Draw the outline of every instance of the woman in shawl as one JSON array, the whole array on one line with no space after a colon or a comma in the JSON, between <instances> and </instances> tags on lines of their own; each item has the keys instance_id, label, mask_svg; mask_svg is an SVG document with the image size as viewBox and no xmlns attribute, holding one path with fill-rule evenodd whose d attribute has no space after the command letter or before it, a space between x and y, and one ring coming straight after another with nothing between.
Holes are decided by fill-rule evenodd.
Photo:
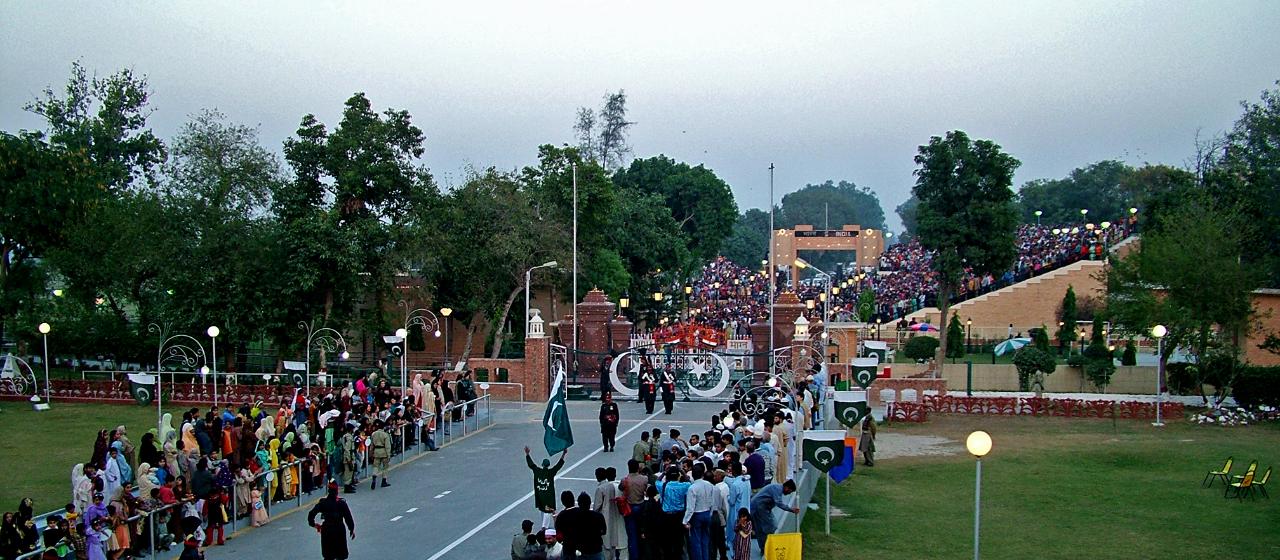
<instances>
[{"instance_id":1,"label":"woman in shawl","mask_svg":"<svg viewBox=\"0 0 1280 560\"><path fill-rule=\"evenodd\" d=\"M184 445L183 450L187 451L200 448L195 432L195 428L194 424L190 422L187 422L182 425L182 433L181 440Z\"/></svg>"},{"instance_id":2,"label":"woman in shawl","mask_svg":"<svg viewBox=\"0 0 1280 560\"><path fill-rule=\"evenodd\" d=\"M143 435L140 441L138 452L138 456L139 464L144 463L151 465L158 465L161 455L156 440L156 429L153 428Z\"/></svg>"},{"instance_id":3,"label":"woman in shawl","mask_svg":"<svg viewBox=\"0 0 1280 560\"><path fill-rule=\"evenodd\" d=\"M279 454L279 449L282 442L277 438L272 438L268 445L268 455L271 469L274 474L271 478L268 495L272 498L273 502L282 500L284 498L280 491L281 485L281 477L282 473L278 471L280 465Z\"/></svg>"},{"instance_id":4,"label":"woman in shawl","mask_svg":"<svg viewBox=\"0 0 1280 560\"><path fill-rule=\"evenodd\" d=\"M121 483L133 482L133 470L126 458L124 451L124 443L118 440L112 444L112 448L115 452L110 455L114 455L120 474Z\"/></svg>"},{"instance_id":5,"label":"woman in shawl","mask_svg":"<svg viewBox=\"0 0 1280 560\"><path fill-rule=\"evenodd\" d=\"M251 513L252 499L251 491L254 479L254 475L246 465L242 464L237 467L235 482L235 509L237 518L247 517Z\"/></svg>"},{"instance_id":6,"label":"woman in shawl","mask_svg":"<svg viewBox=\"0 0 1280 560\"><path fill-rule=\"evenodd\" d=\"M108 431L104 429L99 431L94 443L92 456L88 463L93 465L100 469L105 468L105 462L109 447L109 440Z\"/></svg>"},{"instance_id":7,"label":"woman in shawl","mask_svg":"<svg viewBox=\"0 0 1280 560\"><path fill-rule=\"evenodd\" d=\"M213 450L213 442L208 433L208 426L202 418L194 422L193 432L197 441L198 448L200 455L209 455Z\"/></svg>"},{"instance_id":8,"label":"woman in shawl","mask_svg":"<svg viewBox=\"0 0 1280 560\"><path fill-rule=\"evenodd\" d=\"M171 439L163 443L163 450L164 464L168 472L166 479L176 478L182 474L179 464L179 454L175 444L175 440ZM175 435L175 432L170 432L171 436Z\"/></svg>"},{"instance_id":9,"label":"woman in shawl","mask_svg":"<svg viewBox=\"0 0 1280 560\"><path fill-rule=\"evenodd\" d=\"M117 448L111 447L105 467L102 473L103 486L105 496L113 496L120 486L122 482L122 475L119 465Z\"/></svg>"},{"instance_id":10,"label":"woman in shawl","mask_svg":"<svg viewBox=\"0 0 1280 560\"><path fill-rule=\"evenodd\" d=\"M151 489L156 488L161 484L155 475L155 469L148 463L144 462L139 465L136 475L139 495L145 499L149 498Z\"/></svg>"},{"instance_id":11,"label":"woman in shawl","mask_svg":"<svg viewBox=\"0 0 1280 560\"><path fill-rule=\"evenodd\" d=\"M71 473L72 501L78 513L82 514L91 500L92 492L92 484L85 485L89 478L86 473L86 466L83 462L74 466Z\"/></svg>"}]
</instances>

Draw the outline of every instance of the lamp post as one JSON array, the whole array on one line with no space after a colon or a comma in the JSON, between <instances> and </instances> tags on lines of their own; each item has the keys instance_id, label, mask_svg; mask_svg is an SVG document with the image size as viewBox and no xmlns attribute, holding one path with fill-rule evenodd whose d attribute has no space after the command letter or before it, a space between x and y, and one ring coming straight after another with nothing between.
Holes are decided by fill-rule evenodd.
<instances>
[{"instance_id":1,"label":"lamp post","mask_svg":"<svg viewBox=\"0 0 1280 560\"><path fill-rule=\"evenodd\" d=\"M693 288L690 284L686 284L683 289L684 289L685 299L685 308L686 320L689 316L689 310L691 295ZM717 298L718 301L718 295Z\"/></svg>"},{"instance_id":2,"label":"lamp post","mask_svg":"<svg viewBox=\"0 0 1280 560\"><path fill-rule=\"evenodd\" d=\"M822 319L825 326L829 307L828 296L832 286L832 276L828 273L821 270L815 267L803 259L796 258L793 264L800 269L810 268L816 273L822 275L825 281L823 296L823 317ZM814 309L813 305L808 305L808 309Z\"/></svg>"},{"instance_id":3,"label":"lamp post","mask_svg":"<svg viewBox=\"0 0 1280 560\"><path fill-rule=\"evenodd\" d=\"M972 352L971 345L971 334L972 320L970 317L966 322L966 353Z\"/></svg>"},{"instance_id":4,"label":"lamp post","mask_svg":"<svg viewBox=\"0 0 1280 560\"><path fill-rule=\"evenodd\" d=\"M407 391L407 355L408 351L407 342L407 336L412 326L420 326L423 332L434 332L434 336L439 338L441 334L439 318L429 309L422 308L410 309L410 304L405 300L400 300L397 305L405 310L405 318L402 328L396 331L396 336L400 337L404 343L402 350L401 385L402 391Z\"/></svg>"},{"instance_id":5,"label":"lamp post","mask_svg":"<svg viewBox=\"0 0 1280 560\"><path fill-rule=\"evenodd\" d=\"M525 332L528 333L528 324L530 312L530 296L531 274L533 271L541 268L553 268L558 266L558 262L554 260L531 268L526 271L525 278L525 319L524 317Z\"/></svg>"},{"instance_id":6,"label":"lamp post","mask_svg":"<svg viewBox=\"0 0 1280 560\"><path fill-rule=\"evenodd\" d=\"M47 338L48 333L51 332L51 326L48 322L43 322L38 325L38 331L41 333L43 342L43 362L45 373L45 403L49 405L51 393L50 388L48 357Z\"/></svg>"},{"instance_id":7,"label":"lamp post","mask_svg":"<svg viewBox=\"0 0 1280 560\"><path fill-rule=\"evenodd\" d=\"M877 316L876 321L876 340L879 341L881 337L881 328L882 318Z\"/></svg>"},{"instance_id":8,"label":"lamp post","mask_svg":"<svg viewBox=\"0 0 1280 560\"><path fill-rule=\"evenodd\" d=\"M440 313L445 319L445 363L446 369L450 364L450 331L450 325L451 321L449 318L453 312L452 308L444 307L440 309ZM575 313L575 323L577 319ZM576 300L575 302L575 310L576 308Z\"/></svg>"},{"instance_id":9,"label":"lamp post","mask_svg":"<svg viewBox=\"0 0 1280 560\"><path fill-rule=\"evenodd\" d=\"M407 393L405 386L406 379L407 359L407 341L408 329L403 327L396 330L394 334L399 338L402 347L400 372L401 382L400 386L402 391L402 395Z\"/></svg>"},{"instance_id":10,"label":"lamp post","mask_svg":"<svg viewBox=\"0 0 1280 560\"><path fill-rule=\"evenodd\" d=\"M619 299L619 307L621 311L622 316L626 319L626 311L630 305L630 297L625 291Z\"/></svg>"},{"instance_id":11,"label":"lamp post","mask_svg":"<svg viewBox=\"0 0 1280 560\"><path fill-rule=\"evenodd\" d=\"M664 299L664 295L660 290L653 292L652 296L655 303L654 318L654 324L656 329L659 320L660 310L660 306Z\"/></svg>"},{"instance_id":12,"label":"lamp post","mask_svg":"<svg viewBox=\"0 0 1280 560\"><path fill-rule=\"evenodd\" d=\"M974 531L974 559L979 560L980 554L979 538L980 532L981 479L982 472L981 461L984 456L989 453L992 447L991 437L984 431L975 431L970 434L966 441L966 449L976 458L975 495Z\"/></svg>"},{"instance_id":13,"label":"lamp post","mask_svg":"<svg viewBox=\"0 0 1280 560\"><path fill-rule=\"evenodd\" d=\"M1163 427L1164 423L1162 421L1161 414L1163 387L1163 339L1167 333L1167 328L1161 324L1157 324L1151 330L1152 336L1156 338L1158 342L1158 349L1157 356L1158 364L1156 386L1156 420L1152 425L1156 427Z\"/></svg>"},{"instance_id":14,"label":"lamp post","mask_svg":"<svg viewBox=\"0 0 1280 560\"><path fill-rule=\"evenodd\" d=\"M1041 217L1043 213L1041 210L1035 210L1034 214L1036 218L1036 224L1038 228L1041 224Z\"/></svg>"},{"instance_id":15,"label":"lamp post","mask_svg":"<svg viewBox=\"0 0 1280 560\"><path fill-rule=\"evenodd\" d=\"M348 358L349 354L346 343L340 332L328 327L314 328L313 323L300 322L298 327L308 333L304 351L306 367L304 378L304 389L309 397L310 367L310 357L313 344L317 346L324 352L335 352L340 345L342 349L340 358L344 360Z\"/></svg>"},{"instance_id":16,"label":"lamp post","mask_svg":"<svg viewBox=\"0 0 1280 560\"><path fill-rule=\"evenodd\" d=\"M217 375L216 368L217 364L216 345L216 339L220 333L220 329L216 325L208 327L206 333L211 339L211 370L213 381L213 405L216 410L218 404L217 381Z\"/></svg>"}]
</instances>

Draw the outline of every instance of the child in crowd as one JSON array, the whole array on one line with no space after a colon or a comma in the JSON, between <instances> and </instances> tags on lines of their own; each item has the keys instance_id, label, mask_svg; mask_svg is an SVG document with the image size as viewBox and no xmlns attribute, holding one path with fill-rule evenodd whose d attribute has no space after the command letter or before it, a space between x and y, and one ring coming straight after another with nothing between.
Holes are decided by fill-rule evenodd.
<instances>
[{"instance_id":1,"label":"child in crowd","mask_svg":"<svg viewBox=\"0 0 1280 560\"><path fill-rule=\"evenodd\" d=\"M733 550L733 556L734 560L750 560L750 545L752 537L753 528L748 509L744 508L740 508L737 515L737 521L734 528L735 536Z\"/></svg>"}]
</instances>

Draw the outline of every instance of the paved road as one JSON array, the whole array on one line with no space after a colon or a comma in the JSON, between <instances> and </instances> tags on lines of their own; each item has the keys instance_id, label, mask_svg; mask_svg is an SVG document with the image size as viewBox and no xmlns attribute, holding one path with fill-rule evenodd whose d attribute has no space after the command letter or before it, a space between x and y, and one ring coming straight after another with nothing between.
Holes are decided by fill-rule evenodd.
<instances>
[{"instance_id":1,"label":"paved road","mask_svg":"<svg viewBox=\"0 0 1280 560\"><path fill-rule=\"evenodd\" d=\"M531 500L532 480L524 461L522 447L529 445L536 461L542 457L542 405L494 405L495 426L391 471L392 487L371 492L366 482L356 494L347 496L357 523L357 539L350 543L351 558L500 560L508 557L511 539L523 519L538 519ZM594 468L612 466L625 475L631 445L639 438L639 430L680 426L685 433L706 431L711 415L725 407L717 403L677 403L674 414L645 415L642 405L623 402L617 453L602 453L598 425L598 403L573 401L568 404L576 441L557 480L556 490L589 491L595 488ZM209 560L254 557L321 558L317 533L306 525L305 510L275 517L266 527L240 532L224 546L208 548Z\"/></svg>"}]
</instances>

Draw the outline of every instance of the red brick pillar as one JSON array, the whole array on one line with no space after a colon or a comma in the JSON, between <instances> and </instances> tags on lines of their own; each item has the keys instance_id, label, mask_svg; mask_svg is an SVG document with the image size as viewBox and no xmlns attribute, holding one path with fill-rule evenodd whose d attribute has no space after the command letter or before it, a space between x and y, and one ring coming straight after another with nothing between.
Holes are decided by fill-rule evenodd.
<instances>
[{"instance_id":1,"label":"red brick pillar","mask_svg":"<svg viewBox=\"0 0 1280 560\"><path fill-rule=\"evenodd\" d=\"M785 292L778 297L773 307L774 313L774 325L775 347L779 348L792 345L795 327L795 320L805 311L805 306L793 292Z\"/></svg>"},{"instance_id":2,"label":"red brick pillar","mask_svg":"<svg viewBox=\"0 0 1280 560\"><path fill-rule=\"evenodd\" d=\"M752 344L752 351L755 355L753 359L752 369L756 371L768 371L768 353L770 349L769 324L766 319L750 324L749 329L751 334Z\"/></svg>"},{"instance_id":3,"label":"red brick pillar","mask_svg":"<svg viewBox=\"0 0 1280 560\"><path fill-rule=\"evenodd\" d=\"M613 352L619 353L627 351L630 347L630 339L632 334L633 324L624 317L620 316L616 316L609 324L610 339L610 347Z\"/></svg>"},{"instance_id":4,"label":"red brick pillar","mask_svg":"<svg viewBox=\"0 0 1280 560\"><path fill-rule=\"evenodd\" d=\"M550 348L551 339L544 336L535 338L526 338L524 365L524 372L525 396L526 400L534 401L545 400L549 394L548 379Z\"/></svg>"}]
</instances>

